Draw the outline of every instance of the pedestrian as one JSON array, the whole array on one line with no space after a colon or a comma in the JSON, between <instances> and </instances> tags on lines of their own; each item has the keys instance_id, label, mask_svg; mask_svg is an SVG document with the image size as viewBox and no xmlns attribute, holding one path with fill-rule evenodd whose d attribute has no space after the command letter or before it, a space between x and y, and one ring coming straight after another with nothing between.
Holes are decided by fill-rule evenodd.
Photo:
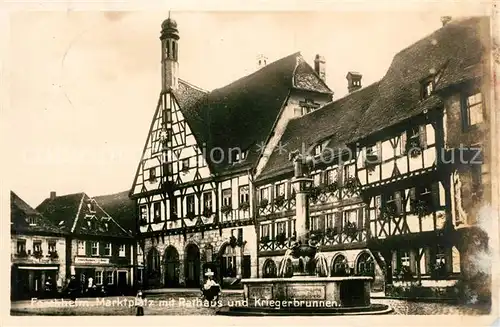
<instances>
[{"instance_id":1,"label":"pedestrian","mask_svg":"<svg viewBox=\"0 0 500 327\"><path fill-rule=\"evenodd\" d=\"M87 288L87 292L88 296L93 296L93 278L90 276L88 279Z\"/></svg>"},{"instance_id":2,"label":"pedestrian","mask_svg":"<svg viewBox=\"0 0 500 327\"><path fill-rule=\"evenodd\" d=\"M68 284L67 291L68 289L68 294L70 298L72 301L76 301L76 298L79 287L79 284L77 280L76 279L75 275L72 275Z\"/></svg>"},{"instance_id":3,"label":"pedestrian","mask_svg":"<svg viewBox=\"0 0 500 327\"><path fill-rule=\"evenodd\" d=\"M139 290L136 296L135 300L136 312L136 316L143 316L144 314L144 306L143 308L144 302L144 297L145 297L142 291L140 290Z\"/></svg>"}]
</instances>

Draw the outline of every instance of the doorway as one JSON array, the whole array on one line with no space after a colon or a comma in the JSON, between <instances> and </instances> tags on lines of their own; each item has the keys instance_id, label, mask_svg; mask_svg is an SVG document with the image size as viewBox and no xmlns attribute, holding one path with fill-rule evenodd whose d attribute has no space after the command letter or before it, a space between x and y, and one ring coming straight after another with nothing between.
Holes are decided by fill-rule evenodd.
<instances>
[{"instance_id":1,"label":"doorway","mask_svg":"<svg viewBox=\"0 0 500 327\"><path fill-rule=\"evenodd\" d=\"M165 252L164 263L165 267L164 284L165 287L179 287L179 266L180 264L179 259L179 255L177 251L173 246L169 246Z\"/></svg>"},{"instance_id":2,"label":"doorway","mask_svg":"<svg viewBox=\"0 0 500 327\"><path fill-rule=\"evenodd\" d=\"M194 287L198 288L200 285L200 252L198 247L194 244L189 244L186 249L185 272L185 277L186 287Z\"/></svg>"}]
</instances>

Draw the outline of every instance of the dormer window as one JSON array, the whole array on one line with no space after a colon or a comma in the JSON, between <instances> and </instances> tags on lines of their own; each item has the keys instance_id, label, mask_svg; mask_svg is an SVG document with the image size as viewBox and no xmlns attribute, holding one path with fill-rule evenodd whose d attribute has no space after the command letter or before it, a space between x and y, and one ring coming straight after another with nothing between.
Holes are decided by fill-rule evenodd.
<instances>
[{"instance_id":1,"label":"dormer window","mask_svg":"<svg viewBox=\"0 0 500 327\"><path fill-rule=\"evenodd\" d=\"M28 218L28 222L30 226L36 226L37 224L37 217L35 216L29 216Z\"/></svg>"},{"instance_id":2,"label":"dormer window","mask_svg":"<svg viewBox=\"0 0 500 327\"><path fill-rule=\"evenodd\" d=\"M246 159L246 151L242 151L244 152L237 152L235 158L236 162L242 161Z\"/></svg>"},{"instance_id":3,"label":"dormer window","mask_svg":"<svg viewBox=\"0 0 500 327\"><path fill-rule=\"evenodd\" d=\"M426 79L422 84L422 89L421 94L422 100L431 96L434 90L434 83L433 79Z\"/></svg>"},{"instance_id":4,"label":"dormer window","mask_svg":"<svg viewBox=\"0 0 500 327\"><path fill-rule=\"evenodd\" d=\"M314 156L318 156L322 153L324 149L324 145L323 144L319 144L314 147L313 152Z\"/></svg>"},{"instance_id":5,"label":"dormer window","mask_svg":"<svg viewBox=\"0 0 500 327\"><path fill-rule=\"evenodd\" d=\"M316 103L311 99L305 99L304 101L300 101L299 105L301 110L301 113L299 114L303 115L307 114L315 110L321 106L317 103Z\"/></svg>"},{"instance_id":6,"label":"dormer window","mask_svg":"<svg viewBox=\"0 0 500 327\"><path fill-rule=\"evenodd\" d=\"M95 213L95 204L91 199L87 204L88 209L91 213Z\"/></svg>"}]
</instances>

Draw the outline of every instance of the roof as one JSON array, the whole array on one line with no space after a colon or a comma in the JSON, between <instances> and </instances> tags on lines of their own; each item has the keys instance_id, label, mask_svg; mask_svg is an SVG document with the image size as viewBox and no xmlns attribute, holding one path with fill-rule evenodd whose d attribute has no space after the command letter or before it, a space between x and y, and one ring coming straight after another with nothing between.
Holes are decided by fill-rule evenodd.
<instances>
[{"instance_id":1,"label":"roof","mask_svg":"<svg viewBox=\"0 0 500 327\"><path fill-rule=\"evenodd\" d=\"M308 149L322 141L328 141L328 148L335 150L343 148L343 144L350 140L356 133L356 127L373 99L377 96L379 81L369 86L354 92L347 96L326 105L308 114L290 121L280 141L286 151L274 151L269 159L267 164L258 180L261 180L276 174L287 172L292 170L292 165L288 158L288 154L293 151L298 150L302 153L304 149ZM314 133L310 132L314 129Z\"/></svg>"},{"instance_id":2,"label":"roof","mask_svg":"<svg viewBox=\"0 0 500 327\"><path fill-rule=\"evenodd\" d=\"M131 234L135 234L136 226L136 218L135 202L129 198L129 190L113 194L107 195L98 196L94 197L96 201L108 215L112 217L115 221Z\"/></svg>"},{"instance_id":3,"label":"roof","mask_svg":"<svg viewBox=\"0 0 500 327\"><path fill-rule=\"evenodd\" d=\"M454 21L396 54L385 76L378 82L349 94L343 98L326 105L307 115L290 121L280 141L287 151L274 151L258 180L262 180L274 175L292 171L292 165L288 160L288 153L298 149L303 153L302 146L309 147L323 141L328 140L328 148L334 150L340 149L349 144L420 114L424 111L440 107L443 102L438 92L422 101L421 96L421 81L434 75L439 75L434 90L440 91L458 83L481 76L481 63L485 49L484 41L489 32L489 20L485 17L471 17Z\"/></svg>"},{"instance_id":4,"label":"roof","mask_svg":"<svg viewBox=\"0 0 500 327\"><path fill-rule=\"evenodd\" d=\"M452 21L438 30L396 54L386 74L381 81L379 87L379 96L375 98L358 127L358 139L414 116L424 111L440 106L442 102L438 95L433 96L423 101L421 99L421 81L434 75L443 74L437 80L435 90L441 90L449 86L477 76L472 67L481 64L485 50L483 43L485 39L485 33L489 33L489 19L485 17L470 17L463 19ZM463 74L469 70L469 74Z\"/></svg>"},{"instance_id":5,"label":"roof","mask_svg":"<svg viewBox=\"0 0 500 327\"><path fill-rule=\"evenodd\" d=\"M180 103L181 109L191 129L199 143L205 143L208 150L218 148L228 151L232 148L238 148L245 151L258 144L266 141L276 121L289 94L293 89L325 93L333 93L319 77L311 66L305 62L299 52L297 52L269 64L253 73L225 86L206 93L184 83L179 83L179 89L174 91L174 95ZM216 172L238 169L252 166L258 158L258 151L249 151L246 159L241 164L229 165L226 159L221 164L209 163Z\"/></svg>"},{"instance_id":6,"label":"roof","mask_svg":"<svg viewBox=\"0 0 500 327\"><path fill-rule=\"evenodd\" d=\"M82 235L101 236L124 237L131 237L131 233L128 232L101 208L100 204L83 192L71 194L45 199L36 209L58 227L67 232ZM91 204L94 204L92 209Z\"/></svg>"},{"instance_id":7,"label":"roof","mask_svg":"<svg viewBox=\"0 0 500 327\"><path fill-rule=\"evenodd\" d=\"M56 227L52 222L42 215L23 200L11 190L10 198L11 196L11 231L18 233L43 233L64 234L63 230ZM30 225L28 221L28 217L36 217L36 225Z\"/></svg>"}]
</instances>

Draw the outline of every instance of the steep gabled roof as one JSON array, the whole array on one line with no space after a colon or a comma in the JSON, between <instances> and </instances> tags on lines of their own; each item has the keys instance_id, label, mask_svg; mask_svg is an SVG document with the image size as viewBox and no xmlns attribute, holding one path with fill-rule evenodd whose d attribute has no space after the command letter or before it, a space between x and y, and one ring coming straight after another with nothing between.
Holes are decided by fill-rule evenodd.
<instances>
[{"instance_id":1,"label":"steep gabled roof","mask_svg":"<svg viewBox=\"0 0 500 327\"><path fill-rule=\"evenodd\" d=\"M91 198L86 194L83 192L45 199L37 208L40 213L52 221L52 223L69 233L82 235L99 236L131 237L132 233L128 232L121 226L109 215L102 209L98 202ZM94 212L87 205L94 202Z\"/></svg>"},{"instance_id":2,"label":"steep gabled roof","mask_svg":"<svg viewBox=\"0 0 500 327\"><path fill-rule=\"evenodd\" d=\"M281 143L286 151L279 151L279 149L273 152L266 166L258 180L261 180L276 174L284 173L292 170L292 165L289 161L288 156L290 152L297 150L302 152L319 143L319 142L328 141L328 148L336 152L344 147L344 144L350 140L356 133L356 127L373 99L377 96L379 82L378 82L352 93L347 96L326 105L308 114L290 121L281 139Z\"/></svg>"},{"instance_id":3,"label":"steep gabled roof","mask_svg":"<svg viewBox=\"0 0 500 327\"><path fill-rule=\"evenodd\" d=\"M437 94L421 101L421 81L434 75L438 78L434 89L440 90L478 76L485 51L485 35L489 35L489 17L471 17L450 22L445 26L396 54L386 74L381 81L379 87L379 96L373 101L359 125L357 138L361 138L404 120L441 105L441 100Z\"/></svg>"},{"instance_id":4,"label":"steep gabled roof","mask_svg":"<svg viewBox=\"0 0 500 327\"><path fill-rule=\"evenodd\" d=\"M181 94L188 92L185 86L179 86L180 91L174 91L174 94L181 104L181 110L186 118L188 123L199 142L206 143L207 150L219 148L226 152L233 148L238 148L245 151L259 143L265 142L290 92L294 89L325 93L332 93L331 91L310 66L302 59L301 55L297 52L267 65L259 70L228 85L208 93L196 92L195 98L199 100L188 102L181 99L186 97ZM210 163L217 172L251 167L259 157L257 151L249 151L246 160L239 164L228 166L227 159L219 164Z\"/></svg>"},{"instance_id":5,"label":"steep gabled roof","mask_svg":"<svg viewBox=\"0 0 500 327\"><path fill-rule=\"evenodd\" d=\"M16 233L26 233L28 232L32 234L41 233L60 234L64 234L64 231L56 227L52 222L42 215L23 200L11 190L10 196L11 218L11 230ZM30 217L36 217L36 225L30 225L28 219Z\"/></svg>"},{"instance_id":6,"label":"steep gabled roof","mask_svg":"<svg viewBox=\"0 0 500 327\"><path fill-rule=\"evenodd\" d=\"M258 180L262 180L292 170L292 166L288 159L288 153L298 149L302 152L303 147L307 149L321 141L328 141L328 149L338 150L349 144L420 114L426 110L438 108L443 104L439 93L449 87L481 76L482 64L488 48L489 24L489 17L473 17L454 21L396 54L386 74L380 81L360 90L354 92L309 114L291 121L281 139L286 151L273 153ZM435 94L425 99L421 99L421 81L431 77L436 77Z\"/></svg>"},{"instance_id":7,"label":"steep gabled roof","mask_svg":"<svg viewBox=\"0 0 500 327\"><path fill-rule=\"evenodd\" d=\"M116 222L131 234L135 234L136 228L136 218L135 201L129 198L129 191L124 191L118 193L107 195L98 196L94 197L96 201L109 216L113 218Z\"/></svg>"}]
</instances>

